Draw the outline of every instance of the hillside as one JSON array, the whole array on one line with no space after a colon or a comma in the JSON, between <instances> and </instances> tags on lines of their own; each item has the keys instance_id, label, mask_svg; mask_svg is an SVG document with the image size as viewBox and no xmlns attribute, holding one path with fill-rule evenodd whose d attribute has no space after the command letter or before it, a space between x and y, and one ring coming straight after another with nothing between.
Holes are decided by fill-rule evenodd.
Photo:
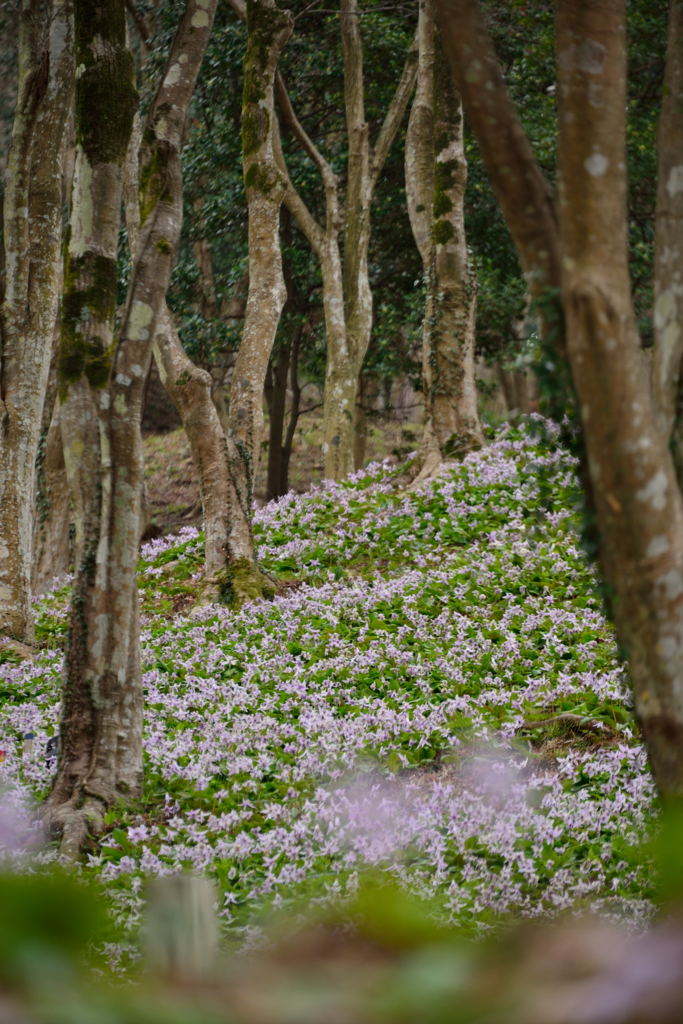
<instances>
[{"instance_id":1,"label":"hillside","mask_svg":"<svg viewBox=\"0 0 683 1024\"><path fill-rule=\"evenodd\" d=\"M581 905L641 927L651 912L650 866L635 852L652 822L654 793L610 626L604 618L596 578L578 544L578 494L573 459L558 445L554 426L535 417L525 429L507 428L485 448L412 491L392 464L376 464L342 484L327 484L263 507L255 516L261 561L279 587L275 600L250 603L237 613L220 606L193 608L192 598L201 563L201 537L193 526L145 545L140 567L146 695L145 796L136 808L111 812L109 833L92 845L84 872L104 879L117 915L133 935L139 920L143 876L188 868L209 872L220 888L224 931L241 944L255 940L264 908L328 901L353 892L365 868L385 870L411 891L434 898L443 917L478 935L508 915L539 916ZM52 767L44 757L45 744L55 732L67 585L38 602L38 623L43 648L32 664L2 665L0 713L0 781L20 808L47 791ZM21 736L35 732L34 748L23 754Z\"/></svg>"}]
</instances>

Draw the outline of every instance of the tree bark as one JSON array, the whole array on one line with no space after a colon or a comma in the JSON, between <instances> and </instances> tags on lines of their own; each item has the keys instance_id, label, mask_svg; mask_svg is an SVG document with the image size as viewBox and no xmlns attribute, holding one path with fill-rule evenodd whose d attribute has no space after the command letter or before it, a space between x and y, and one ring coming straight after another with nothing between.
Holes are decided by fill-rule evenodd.
<instances>
[{"instance_id":1,"label":"tree bark","mask_svg":"<svg viewBox=\"0 0 683 1024\"><path fill-rule=\"evenodd\" d=\"M249 598L273 591L270 582L257 568L251 525L253 475L261 429L264 379L284 293L279 242L279 212L285 184L274 160L272 144L273 78L279 55L291 31L291 20L279 12L270 1L250 0L248 17L250 42L246 57L243 112L244 172L249 208L250 260L244 332L232 377L229 411L224 425L212 397L212 377L194 364L185 353L168 311L164 306L154 344L154 355L161 378L182 419L199 477L205 532L205 576L199 592L199 600L222 600L237 607ZM129 236L136 237L135 211L128 210ZM127 176L134 182L134 171Z\"/></svg>"},{"instance_id":2,"label":"tree bark","mask_svg":"<svg viewBox=\"0 0 683 1024\"><path fill-rule=\"evenodd\" d=\"M243 169L248 209L249 282L244 327L231 382L228 424L230 437L239 457L237 464L232 467L232 475L239 483L239 492L247 495L247 522L240 528L245 538L250 534L251 501L263 426L263 392L268 364L286 293L279 238L280 210L286 187L286 179L277 164L273 142L274 102L274 77L281 52L292 30L292 17L277 10L273 0L247 0L247 51L245 56L242 119L242 143ZM245 573L249 564L256 570L254 549L252 543L245 545L240 557ZM241 501L231 512L233 519L245 515Z\"/></svg>"},{"instance_id":3,"label":"tree bark","mask_svg":"<svg viewBox=\"0 0 683 1024\"><path fill-rule=\"evenodd\" d=\"M548 199L535 174L519 173L502 151L499 164L490 158L500 138L518 153L530 152L515 114L505 102L490 110L501 75L492 67L490 45L479 30L471 32L477 16L472 0L436 0L454 77L464 84L462 97L483 151L523 261L533 269L535 260L529 243L535 232L542 252L535 265L549 284L560 265L567 351L577 394L600 538L600 566L610 594L618 638L627 658L638 711L657 785L665 799L683 797L683 505L668 444L656 417L646 366L637 333L630 294L627 251L625 155L625 0L558 0L556 29L560 126L558 162L560 245L553 241ZM460 73L456 65L459 53L463 59Z\"/></svg>"},{"instance_id":4,"label":"tree bark","mask_svg":"<svg viewBox=\"0 0 683 1024\"><path fill-rule=\"evenodd\" d=\"M301 410L301 400L302 388L298 377L299 355L304 326L300 324L292 341L289 367L291 402L290 412L282 448L282 459L280 483L280 495L283 495L289 491L289 469L296 429Z\"/></svg>"},{"instance_id":5,"label":"tree bark","mask_svg":"<svg viewBox=\"0 0 683 1024\"><path fill-rule=\"evenodd\" d=\"M654 318L653 391L659 423L665 437L672 440L679 482L683 482L683 405L680 394L683 339L683 128L681 112L683 108L683 8L677 0L670 0L666 69L658 135L659 159L655 246L655 295Z\"/></svg>"},{"instance_id":6,"label":"tree bark","mask_svg":"<svg viewBox=\"0 0 683 1024\"><path fill-rule=\"evenodd\" d=\"M76 856L88 832L101 827L103 811L118 799L129 799L139 793L142 773L142 702L136 574L140 528L142 453L139 423L144 385L157 318L165 294L182 219L180 155L187 109L213 20L214 6L206 0L189 0L173 42L167 68L147 117L140 155L140 235L120 333L115 345L110 345L116 284L115 241L122 195L122 169L136 105L132 60L125 46L124 0L93 10L86 0L76 0L76 51L82 71L77 99L78 167L73 199L60 368L61 385L66 399L74 386L88 391L96 410L95 428L86 437L97 453L97 481L84 522L83 552L74 589L66 656L66 673L60 732L61 746L56 780L43 812L47 825L61 835L62 852Z\"/></svg>"},{"instance_id":7,"label":"tree bark","mask_svg":"<svg viewBox=\"0 0 683 1024\"><path fill-rule=\"evenodd\" d=\"M0 635L25 642L32 639L31 591L32 541L35 466L60 293L63 183L62 168L73 82L72 17L70 4L48 3L43 10L29 0L22 0L19 21L19 85L8 167L3 216L6 282L0 327Z\"/></svg>"},{"instance_id":8,"label":"tree bark","mask_svg":"<svg viewBox=\"0 0 683 1024\"><path fill-rule=\"evenodd\" d=\"M225 585L225 575L231 565L254 552L249 523L248 490L239 487L242 477L235 480L232 469L240 464L240 458L231 439L223 430L211 393L212 380L208 372L196 366L184 351L168 310L164 305L155 338L154 355L161 379L180 415L187 435L199 480L205 535L205 578L202 590L202 596L218 598ZM239 515L234 514L235 507L239 509Z\"/></svg>"},{"instance_id":9,"label":"tree bark","mask_svg":"<svg viewBox=\"0 0 683 1024\"><path fill-rule=\"evenodd\" d=\"M441 47L435 39L433 0L425 0L420 4L418 81L406 143L406 187L411 225L422 258L426 285L426 296L422 353L422 373L425 408L425 427L422 444L423 464L419 477L430 474L444 457L466 452L484 443L479 417L474 367L476 281L469 265L464 226L464 201L467 172L464 150L462 108L459 96L454 92Z\"/></svg>"},{"instance_id":10,"label":"tree bark","mask_svg":"<svg viewBox=\"0 0 683 1024\"><path fill-rule=\"evenodd\" d=\"M579 402L601 540L600 558L603 574L614 595L613 608L619 639L626 653L635 694L636 708L643 728L656 781L663 796L683 796L683 505L666 440L657 424L631 302L627 254L625 152L625 0L610 0L594 6L579 0L562 0L558 7L557 33L560 115L559 169L561 242L563 261L562 295L567 325L568 352Z\"/></svg>"},{"instance_id":11,"label":"tree bark","mask_svg":"<svg viewBox=\"0 0 683 1024\"><path fill-rule=\"evenodd\" d=\"M280 496L282 483L283 449L283 435L285 422L288 376L291 348L291 339L288 337L281 342L270 367L265 391L269 415L269 430L266 497L269 501Z\"/></svg>"},{"instance_id":12,"label":"tree bark","mask_svg":"<svg viewBox=\"0 0 683 1024\"><path fill-rule=\"evenodd\" d=\"M370 144L369 127L365 118L363 52L357 0L340 0L340 25L344 65L344 100L348 150L347 183L344 210L342 278L344 329L328 331L327 365L323 409L323 446L326 476L336 479L344 478L355 468L354 435L360 373L370 340L373 318L373 302L369 279L368 254L371 231L371 204L377 181L391 145L407 107L415 78L415 54L412 50L374 148Z\"/></svg>"},{"instance_id":13,"label":"tree bark","mask_svg":"<svg viewBox=\"0 0 683 1024\"><path fill-rule=\"evenodd\" d=\"M64 460L64 444L60 419L61 408L59 403L55 402L48 428L42 436L36 468L37 486L33 550L32 587L35 594L44 592L55 577L61 577L72 570L74 563L74 545L70 526L72 518L70 497Z\"/></svg>"}]
</instances>

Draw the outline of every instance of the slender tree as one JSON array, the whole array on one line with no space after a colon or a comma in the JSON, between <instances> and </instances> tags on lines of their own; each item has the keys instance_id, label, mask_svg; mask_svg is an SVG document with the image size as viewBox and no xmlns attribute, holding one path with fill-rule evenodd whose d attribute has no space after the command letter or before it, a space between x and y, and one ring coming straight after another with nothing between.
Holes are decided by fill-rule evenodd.
<instances>
[{"instance_id":1,"label":"slender tree","mask_svg":"<svg viewBox=\"0 0 683 1024\"><path fill-rule=\"evenodd\" d=\"M140 673L136 570L139 543L142 453L139 425L143 390L157 319L165 295L182 218L180 154L187 110L212 24L215 6L210 0L189 0L172 45L167 67L144 125L140 155L140 235L119 335L111 342L117 269L111 233L117 228L122 195L122 169L136 106L132 59L125 45L125 12L122 0L95 8L86 0L76 0L76 49L80 72L76 104L77 152L60 356L60 382L66 402L73 387L85 389L96 415L82 435L96 473L96 486L86 485L90 500L84 515L82 549L70 614L61 725L61 752L54 785L45 807L45 822L62 836L62 851L76 855L88 831L100 828L103 811L118 799L128 799L139 792L142 772L142 690Z\"/></svg>"},{"instance_id":2,"label":"slender tree","mask_svg":"<svg viewBox=\"0 0 683 1024\"><path fill-rule=\"evenodd\" d=\"M422 443L423 463L420 476L429 475L446 455L465 452L482 444L483 436L479 419L474 368L474 336L476 305L476 280L469 264L464 225L464 202L467 173L461 101L454 89L435 29L433 0L421 0L419 18L419 49L417 83L406 139L406 189L410 219L423 264L426 292L422 353L422 374L425 409L425 429Z\"/></svg>"},{"instance_id":3,"label":"slender tree","mask_svg":"<svg viewBox=\"0 0 683 1024\"><path fill-rule=\"evenodd\" d=\"M365 115L363 57L357 0L341 0L340 19L344 61L344 101L348 156L346 192L344 203L338 177L297 117L282 78L278 78L278 102L282 117L298 143L317 169L323 185L325 208L324 223L320 223L313 215L289 176L281 149L278 154L281 168L288 178L284 201L320 262L327 350L323 418L324 471L327 477L340 479L354 468L354 447L353 438L359 374L367 351L372 325L372 296L369 283L368 256L371 228L370 209L376 186L406 109L414 86L417 54L412 47L374 144L370 142L369 128Z\"/></svg>"},{"instance_id":4,"label":"slender tree","mask_svg":"<svg viewBox=\"0 0 683 1024\"><path fill-rule=\"evenodd\" d=\"M242 588L250 596L261 589L265 582L257 568L251 530L251 506L255 473L259 458L263 419L263 394L268 364L286 295L279 236L280 210L286 189L286 177L277 165L274 142L274 81L281 51L291 33L292 21L289 15L277 9L273 0L246 0L247 50L245 54L242 117L242 161L248 212L249 279L244 325L230 388L228 419L229 438L239 458L231 463L232 493L240 499L230 510L232 542L230 563L227 569L231 589Z\"/></svg>"},{"instance_id":5,"label":"slender tree","mask_svg":"<svg viewBox=\"0 0 683 1024\"><path fill-rule=\"evenodd\" d=\"M0 636L26 642L32 639L30 593L35 465L60 295L63 182L63 162L74 77L72 45L72 13L70 3L23 0L20 6L18 49L19 83L4 199L4 256L6 280L0 327Z\"/></svg>"},{"instance_id":6,"label":"slender tree","mask_svg":"<svg viewBox=\"0 0 683 1024\"><path fill-rule=\"evenodd\" d=\"M553 193L536 160L514 104L508 94L502 72L476 0L436 0L437 22L442 44L448 59L455 87L461 96L467 119L475 135L495 193L517 249L531 299L537 304L541 330L562 349L563 343L555 317L544 315L553 296L559 293L561 277L557 215Z\"/></svg>"},{"instance_id":7,"label":"slender tree","mask_svg":"<svg viewBox=\"0 0 683 1024\"><path fill-rule=\"evenodd\" d=\"M205 553L204 580L199 592L199 601L223 599L237 605L263 590L264 581L249 569L254 560L249 493L244 473L242 456L231 436L223 427L212 394L212 379L207 371L195 365L185 352L168 309L164 305L154 340L154 355L162 382L179 413L187 435L198 476L205 534Z\"/></svg>"},{"instance_id":8,"label":"slender tree","mask_svg":"<svg viewBox=\"0 0 683 1024\"><path fill-rule=\"evenodd\" d=\"M273 589L269 581L257 568L251 525L253 482L259 452L263 418L262 405L266 371L285 295L279 240L279 215L285 188L284 177L276 164L273 146L274 101L274 77L280 53L292 29L289 15L278 10L272 0L252 0L238 9L247 19L248 43L245 57L242 116L243 134L243 167L249 218L249 278L244 328L233 373L227 422L225 431L211 398L211 378L194 364L184 352L168 310L164 309L153 349L161 377L181 416L198 471L205 526L205 578L201 599L219 598L236 605Z\"/></svg>"}]
</instances>

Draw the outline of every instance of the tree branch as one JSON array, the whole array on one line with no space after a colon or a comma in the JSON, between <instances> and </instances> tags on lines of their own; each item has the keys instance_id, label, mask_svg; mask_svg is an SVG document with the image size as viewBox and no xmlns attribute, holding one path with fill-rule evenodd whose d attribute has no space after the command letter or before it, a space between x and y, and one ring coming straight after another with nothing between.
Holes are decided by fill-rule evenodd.
<instances>
[{"instance_id":1,"label":"tree branch","mask_svg":"<svg viewBox=\"0 0 683 1024\"><path fill-rule=\"evenodd\" d=\"M151 37L151 30L146 19L138 10L135 4L134 0L126 0L126 8L129 13L143 44L147 44Z\"/></svg>"},{"instance_id":2,"label":"tree branch","mask_svg":"<svg viewBox=\"0 0 683 1024\"><path fill-rule=\"evenodd\" d=\"M228 4L242 21L246 24L246 3L242 0L225 0Z\"/></svg>"},{"instance_id":3,"label":"tree branch","mask_svg":"<svg viewBox=\"0 0 683 1024\"><path fill-rule=\"evenodd\" d=\"M307 239L311 247L319 258L321 254L324 234L322 227L311 213L302 197L291 180L282 148L278 122L274 118L273 129L273 147L275 159L278 167L285 179L286 189L283 201L287 208L295 219L300 229Z\"/></svg>"},{"instance_id":4,"label":"tree branch","mask_svg":"<svg viewBox=\"0 0 683 1024\"><path fill-rule=\"evenodd\" d=\"M418 42L417 31L407 55L399 81L384 119L371 155L370 165L371 171L371 190L374 190L404 115L414 87L417 73Z\"/></svg>"},{"instance_id":5,"label":"tree branch","mask_svg":"<svg viewBox=\"0 0 683 1024\"><path fill-rule=\"evenodd\" d=\"M330 183L336 184L336 176L327 162L301 124L294 110L281 73L278 71L276 79L276 96L279 108L284 120L303 149L317 168L325 184Z\"/></svg>"}]
</instances>

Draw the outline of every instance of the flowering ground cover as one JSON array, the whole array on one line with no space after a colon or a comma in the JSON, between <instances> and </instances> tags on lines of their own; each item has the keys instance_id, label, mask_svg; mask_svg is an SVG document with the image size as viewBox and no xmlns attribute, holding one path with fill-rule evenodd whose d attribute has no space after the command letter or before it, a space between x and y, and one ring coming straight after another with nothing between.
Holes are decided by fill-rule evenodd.
<instances>
[{"instance_id":1,"label":"flowering ground cover","mask_svg":"<svg viewBox=\"0 0 683 1024\"><path fill-rule=\"evenodd\" d=\"M194 868L216 879L225 933L244 943L256 935L264 908L327 901L353 892L364 869L382 870L410 890L433 900L443 918L477 934L509 915L538 916L580 905L641 925L651 912L651 871L639 848L655 817L654 793L610 626L602 612L597 580L578 543L575 466L550 425L538 419L522 430L511 429L435 478L407 491L398 469L376 464L345 483L324 485L303 496L291 494L257 512L261 562L280 588L275 600L251 602L236 613L221 606L189 607L201 561L201 538L193 528L146 545L140 565L146 698L145 794L135 807L111 811L109 832L93 845L82 871L103 878L120 921L134 931L140 916L144 876ZM25 806L48 789L52 765L44 758L45 743L57 730L59 683L68 583L38 602L39 632L45 647L32 664L0 666L0 778L6 805ZM34 745L26 751L21 736L34 732Z\"/></svg>"}]
</instances>

